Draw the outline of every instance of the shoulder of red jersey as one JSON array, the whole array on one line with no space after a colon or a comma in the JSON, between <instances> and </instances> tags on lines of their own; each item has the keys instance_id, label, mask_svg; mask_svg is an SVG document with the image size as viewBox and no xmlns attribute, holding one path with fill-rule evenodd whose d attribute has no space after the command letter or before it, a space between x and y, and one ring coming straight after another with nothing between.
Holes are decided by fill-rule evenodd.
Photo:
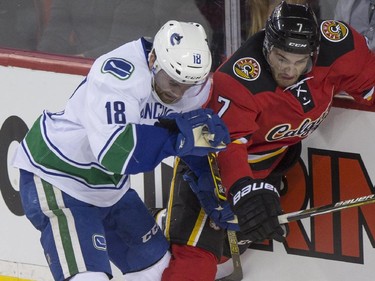
<instances>
[{"instance_id":1,"label":"shoulder of red jersey","mask_svg":"<svg viewBox=\"0 0 375 281\"><path fill-rule=\"evenodd\" d=\"M277 85L273 78L271 73L268 68L268 64L266 61L262 52L263 44L265 34L264 31L260 31L246 41L216 72L225 73L227 78L236 80L252 93L254 95L262 92L271 91L275 91Z\"/></svg>"},{"instance_id":2,"label":"shoulder of red jersey","mask_svg":"<svg viewBox=\"0 0 375 281\"><path fill-rule=\"evenodd\" d=\"M353 51L355 47L356 40L363 40L362 36L355 36L353 29L345 23L340 21L334 20L325 20L320 23L321 41L319 53L318 58L316 65L322 67L327 67L333 64L336 60L349 52Z\"/></svg>"}]
</instances>

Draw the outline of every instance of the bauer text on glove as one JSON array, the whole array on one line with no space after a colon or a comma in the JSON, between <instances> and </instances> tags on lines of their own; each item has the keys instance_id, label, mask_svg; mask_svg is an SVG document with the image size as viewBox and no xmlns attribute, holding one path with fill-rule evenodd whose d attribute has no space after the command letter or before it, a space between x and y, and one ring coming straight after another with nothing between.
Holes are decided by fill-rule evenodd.
<instances>
[{"instance_id":1,"label":"bauer text on glove","mask_svg":"<svg viewBox=\"0 0 375 281\"><path fill-rule=\"evenodd\" d=\"M273 185L261 180L253 180L249 178L243 178L235 183L230 191L232 208L234 212L237 216L239 225L242 233L252 242L259 242L268 239L273 239L282 243L285 240L286 228L280 225L277 216L283 213L280 204L279 195L277 190Z\"/></svg>"}]
</instances>

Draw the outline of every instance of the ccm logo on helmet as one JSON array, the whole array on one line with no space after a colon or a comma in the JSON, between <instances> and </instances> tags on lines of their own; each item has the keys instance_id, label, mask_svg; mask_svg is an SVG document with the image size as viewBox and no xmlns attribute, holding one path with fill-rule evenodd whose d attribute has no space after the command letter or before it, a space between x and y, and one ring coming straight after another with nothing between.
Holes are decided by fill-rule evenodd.
<instances>
[{"instance_id":1,"label":"ccm logo on helmet","mask_svg":"<svg viewBox=\"0 0 375 281\"><path fill-rule=\"evenodd\" d=\"M262 182L259 183L255 183L248 185L244 187L233 196L233 205L236 205L241 198L252 192L263 190L267 190L275 192L279 197L279 194L276 188L272 185L268 183Z\"/></svg>"},{"instance_id":2,"label":"ccm logo on helmet","mask_svg":"<svg viewBox=\"0 0 375 281\"><path fill-rule=\"evenodd\" d=\"M191 76L187 75L186 74L185 79L194 80L198 80L202 79L202 76Z\"/></svg>"},{"instance_id":3,"label":"ccm logo on helmet","mask_svg":"<svg viewBox=\"0 0 375 281\"><path fill-rule=\"evenodd\" d=\"M289 45L291 47L302 48L306 48L307 46L307 44L303 44L299 43L289 42L288 46Z\"/></svg>"}]
</instances>

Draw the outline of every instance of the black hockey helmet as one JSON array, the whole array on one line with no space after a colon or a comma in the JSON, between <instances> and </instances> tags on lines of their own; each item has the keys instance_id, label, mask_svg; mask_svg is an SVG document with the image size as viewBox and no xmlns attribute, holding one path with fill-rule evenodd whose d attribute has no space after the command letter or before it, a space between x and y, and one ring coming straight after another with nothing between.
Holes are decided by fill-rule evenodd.
<instances>
[{"instance_id":1,"label":"black hockey helmet","mask_svg":"<svg viewBox=\"0 0 375 281\"><path fill-rule=\"evenodd\" d=\"M310 54L312 58L312 62L315 63L319 51L320 35L319 25L314 12L309 5L289 4L283 1L277 6L276 6L266 23L265 32L265 37L263 45L263 52L266 58L273 46L288 52L299 54Z\"/></svg>"}]
</instances>

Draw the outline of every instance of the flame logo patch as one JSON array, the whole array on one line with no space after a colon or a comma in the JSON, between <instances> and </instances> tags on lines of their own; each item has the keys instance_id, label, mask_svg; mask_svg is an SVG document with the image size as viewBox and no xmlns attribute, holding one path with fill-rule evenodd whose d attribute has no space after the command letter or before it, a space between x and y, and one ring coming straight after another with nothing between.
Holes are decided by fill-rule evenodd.
<instances>
[{"instance_id":1,"label":"flame logo patch","mask_svg":"<svg viewBox=\"0 0 375 281\"><path fill-rule=\"evenodd\" d=\"M250 57L246 57L238 60L234 63L233 67L233 71L236 76L247 81L251 81L255 80L260 76L261 70L260 65L256 59Z\"/></svg>"},{"instance_id":2,"label":"flame logo patch","mask_svg":"<svg viewBox=\"0 0 375 281\"><path fill-rule=\"evenodd\" d=\"M327 20L322 22L321 27L321 31L324 37L328 40L332 42L339 42L345 39L347 36L349 32L347 26L340 22L333 20Z\"/></svg>"}]
</instances>

